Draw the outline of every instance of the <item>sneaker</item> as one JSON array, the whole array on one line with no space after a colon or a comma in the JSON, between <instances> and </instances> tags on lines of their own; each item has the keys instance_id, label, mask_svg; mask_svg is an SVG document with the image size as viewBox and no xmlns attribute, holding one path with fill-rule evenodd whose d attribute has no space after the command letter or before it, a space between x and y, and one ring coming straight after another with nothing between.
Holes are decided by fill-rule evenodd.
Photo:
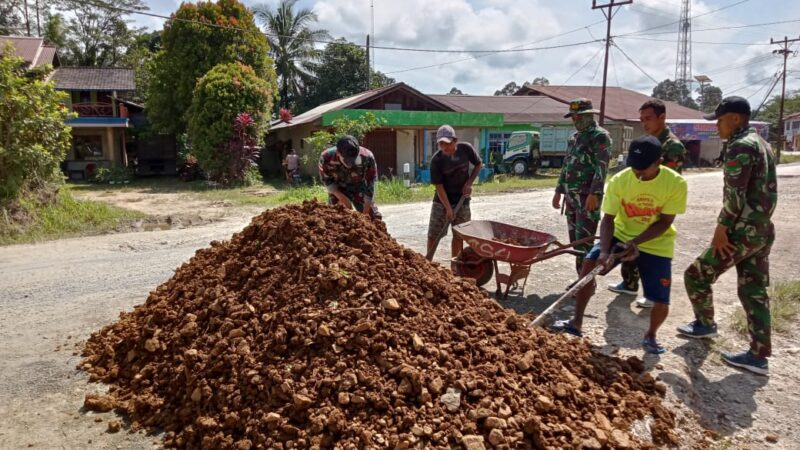
<instances>
[{"instance_id":1,"label":"sneaker","mask_svg":"<svg viewBox=\"0 0 800 450\"><path fill-rule=\"evenodd\" d=\"M733 366L747 370L760 375L768 375L768 360L765 358L760 358L753 355L748 351L739 353L727 352L722 352L721 354L722 360Z\"/></svg>"},{"instance_id":2,"label":"sneaker","mask_svg":"<svg viewBox=\"0 0 800 450\"><path fill-rule=\"evenodd\" d=\"M666 350L661 344L657 342L655 338L651 338L645 337L642 342L642 346L645 352L652 354L661 354L666 352Z\"/></svg>"},{"instance_id":3,"label":"sneaker","mask_svg":"<svg viewBox=\"0 0 800 450\"><path fill-rule=\"evenodd\" d=\"M634 296L638 294L638 290L631 290L626 287L624 282L620 282L619 284L613 285L608 285L608 290L609 290L615 293L621 294L634 295Z\"/></svg>"},{"instance_id":4,"label":"sneaker","mask_svg":"<svg viewBox=\"0 0 800 450\"><path fill-rule=\"evenodd\" d=\"M555 322L550 326L550 330L557 333L565 333L570 334L577 337L584 337L581 331L573 326L570 320L561 320Z\"/></svg>"},{"instance_id":5,"label":"sneaker","mask_svg":"<svg viewBox=\"0 0 800 450\"><path fill-rule=\"evenodd\" d=\"M652 308L655 304L656 303L646 298L643 297L638 299L635 303L637 307L642 308Z\"/></svg>"},{"instance_id":6,"label":"sneaker","mask_svg":"<svg viewBox=\"0 0 800 450\"><path fill-rule=\"evenodd\" d=\"M685 325L683 325L677 328L678 333L683 336L696 339L709 338L713 338L717 336L717 325L715 324L708 326L703 325L698 319Z\"/></svg>"}]
</instances>

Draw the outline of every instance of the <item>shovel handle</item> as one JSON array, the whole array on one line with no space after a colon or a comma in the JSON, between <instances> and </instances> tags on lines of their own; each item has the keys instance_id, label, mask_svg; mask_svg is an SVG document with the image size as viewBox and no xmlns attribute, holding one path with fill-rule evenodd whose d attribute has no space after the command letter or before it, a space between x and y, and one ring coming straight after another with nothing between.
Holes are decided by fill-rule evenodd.
<instances>
[{"instance_id":1,"label":"shovel handle","mask_svg":"<svg viewBox=\"0 0 800 450\"><path fill-rule=\"evenodd\" d=\"M527 325L530 327L541 326L545 319L551 315L556 310L560 307L563 302L570 298L584 287L594 280L595 277L605 271L607 267L613 267L616 257L612 255L605 264L599 264L586 275L577 282L558 299L532 321Z\"/></svg>"}]
</instances>

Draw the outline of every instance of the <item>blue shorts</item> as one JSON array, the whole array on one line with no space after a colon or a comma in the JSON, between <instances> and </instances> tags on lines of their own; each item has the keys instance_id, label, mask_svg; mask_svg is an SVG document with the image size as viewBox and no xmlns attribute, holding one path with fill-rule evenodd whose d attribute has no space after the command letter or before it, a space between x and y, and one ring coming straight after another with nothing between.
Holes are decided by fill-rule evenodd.
<instances>
[{"instance_id":1,"label":"blue shorts","mask_svg":"<svg viewBox=\"0 0 800 450\"><path fill-rule=\"evenodd\" d=\"M632 261L638 267L643 288L645 298L656 303L669 305L670 301L671 279L671 258L662 257L639 251L640 253L636 260ZM601 252L601 246L599 242L590 250L585 259L593 261L597 261ZM615 238L612 241L612 248L622 241ZM621 262L617 261L615 266Z\"/></svg>"}]
</instances>

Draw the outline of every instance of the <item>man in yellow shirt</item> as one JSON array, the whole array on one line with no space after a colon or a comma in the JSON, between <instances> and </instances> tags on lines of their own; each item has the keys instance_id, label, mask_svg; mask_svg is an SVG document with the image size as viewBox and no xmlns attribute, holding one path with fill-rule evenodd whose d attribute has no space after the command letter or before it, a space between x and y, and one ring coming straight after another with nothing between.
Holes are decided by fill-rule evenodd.
<instances>
[{"instance_id":1,"label":"man in yellow shirt","mask_svg":"<svg viewBox=\"0 0 800 450\"><path fill-rule=\"evenodd\" d=\"M671 283L671 264L674 253L676 230L673 224L675 216L685 212L687 197L687 184L684 178L672 169L662 166L661 143L653 135L636 138L630 145L628 163L629 167L616 175L609 181L602 204L603 217L600 228L600 242L587 254L580 276L585 276L599 264L607 265L612 252L618 257L615 263L606 268L605 274L619 261L634 261L639 269L645 297L655 303L650 316L650 325L641 344L647 353L662 353L666 350L657 342L656 333L668 315ZM576 294L576 311L573 319L555 322L553 330L582 336L581 330L585 309L597 286L593 281Z\"/></svg>"}]
</instances>

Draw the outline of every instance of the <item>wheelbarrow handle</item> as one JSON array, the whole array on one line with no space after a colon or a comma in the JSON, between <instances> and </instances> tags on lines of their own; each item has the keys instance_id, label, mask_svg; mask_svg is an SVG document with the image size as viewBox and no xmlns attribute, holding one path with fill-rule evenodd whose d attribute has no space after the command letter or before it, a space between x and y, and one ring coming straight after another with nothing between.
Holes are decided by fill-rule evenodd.
<instances>
[{"instance_id":1,"label":"wheelbarrow handle","mask_svg":"<svg viewBox=\"0 0 800 450\"><path fill-rule=\"evenodd\" d=\"M552 243L560 249L573 248L580 245L592 243L596 240L601 238L598 236L590 236L585 238L565 244L558 241Z\"/></svg>"}]
</instances>

